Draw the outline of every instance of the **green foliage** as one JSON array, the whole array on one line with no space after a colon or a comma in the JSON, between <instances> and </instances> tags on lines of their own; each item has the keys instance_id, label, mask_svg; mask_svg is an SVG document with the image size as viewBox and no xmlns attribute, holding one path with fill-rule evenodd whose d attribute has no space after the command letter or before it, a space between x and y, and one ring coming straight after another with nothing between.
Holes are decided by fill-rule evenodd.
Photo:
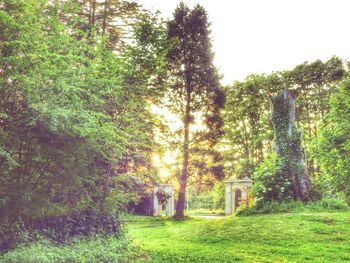
<instances>
[{"instance_id":1,"label":"green foliage","mask_svg":"<svg viewBox=\"0 0 350 263\"><path fill-rule=\"evenodd\" d=\"M199 214L205 213L212 214L217 212L221 214L224 209L225 203L225 185L224 181L217 181L214 186L211 190L199 193L196 193L193 188L188 189L187 193L188 203L190 211L187 213L201 213Z\"/></svg>"},{"instance_id":2,"label":"green foliage","mask_svg":"<svg viewBox=\"0 0 350 263\"><path fill-rule=\"evenodd\" d=\"M277 200L285 200L291 198L290 193L290 188L291 182L287 176L289 175L284 173L285 162L283 158L277 157L273 154L263 162L255 172L253 176L254 183L253 188L254 197L256 198L256 206L260 207L266 202Z\"/></svg>"},{"instance_id":3,"label":"green foliage","mask_svg":"<svg viewBox=\"0 0 350 263\"><path fill-rule=\"evenodd\" d=\"M214 204L213 204L215 209L219 209L224 210L225 208L225 180L221 180L223 181L216 182L215 186L214 184L213 194Z\"/></svg>"},{"instance_id":4,"label":"green foliage","mask_svg":"<svg viewBox=\"0 0 350 263\"><path fill-rule=\"evenodd\" d=\"M236 215L242 215L265 214L281 213L292 212L297 212L304 211L305 209L305 204L300 201L285 201L281 202L274 201L270 202L266 202L262 204L259 206L254 207L250 209L247 209Z\"/></svg>"},{"instance_id":5,"label":"green foliage","mask_svg":"<svg viewBox=\"0 0 350 263\"><path fill-rule=\"evenodd\" d=\"M44 239L28 245L23 245L0 256L0 261L4 263L37 263L60 262L74 262L78 263L87 262L107 262L116 263L135 262L134 260L140 257L140 249L127 238L118 239L114 236L97 236L99 235L88 238L75 238L70 244L62 245L58 245Z\"/></svg>"},{"instance_id":6,"label":"green foliage","mask_svg":"<svg viewBox=\"0 0 350 263\"><path fill-rule=\"evenodd\" d=\"M86 25L83 6L72 1L16 1L6 0L1 2L0 26L3 30L0 42L0 223L11 221L14 217L37 218L42 216L67 214L74 211L97 207L103 210L120 210L132 199L136 199L135 194L130 191L135 184L143 184L154 176L150 160L152 149L155 145L153 130L154 118L148 109L149 102L158 92L154 91L155 81L165 65L164 58L166 51L164 26L158 23L157 19L149 16L133 17L134 33L130 32L128 37L133 40L131 45L122 44L123 49L110 48L117 43L102 33L104 29L99 28L103 20ZM116 1L109 1L111 9L115 20ZM107 28L114 28L113 25L103 25ZM108 23L111 17L106 18Z\"/></svg>"},{"instance_id":7,"label":"green foliage","mask_svg":"<svg viewBox=\"0 0 350 263\"><path fill-rule=\"evenodd\" d=\"M42 237L57 243L66 243L74 237L77 236L88 236L97 234L106 236L110 235L114 235L118 238L122 236L121 221L114 216L101 213L95 211L89 210L73 214L52 217L46 217L40 218L30 221L29 220L24 222L19 219L15 222L11 222L11 224L2 224L0 228L0 251L6 251L18 245L23 241L28 242L32 242Z\"/></svg>"},{"instance_id":8,"label":"green foliage","mask_svg":"<svg viewBox=\"0 0 350 263\"><path fill-rule=\"evenodd\" d=\"M345 210L349 209L349 206L345 198L340 195L336 195L338 196L325 197L320 200L317 202L311 203L307 205L307 208L309 208L313 210Z\"/></svg>"},{"instance_id":9,"label":"green foliage","mask_svg":"<svg viewBox=\"0 0 350 263\"><path fill-rule=\"evenodd\" d=\"M329 197L325 197L318 201L306 203L299 201L293 201L295 200L279 202L275 201L271 202L266 202L259 205L261 206L255 206L250 208L242 207L242 209L238 210L236 214L245 216L257 214L271 214L276 213L312 211L318 212L327 211L348 210L350 209L344 197L339 195L337 196Z\"/></svg>"},{"instance_id":10,"label":"green foliage","mask_svg":"<svg viewBox=\"0 0 350 263\"><path fill-rule=\"evenodd\" d=\"M198 195L194 195L190 197L189 204L190 209L202 209L200 208L207 209L215 209L214 204L214 197L211 191L207 193L205 193Z\"/></svg>"},{"instance_id":11,"label":"green foliage","mask_svg":"<svg viewBox=\"0 0 350 263\"><path fill-rule=\"evenodd\" d=\"M350 200L350 189L349 185L350 175L349 173L350 169L350 124L350 82L348 76L347 79L342 82L337 92L331 97L331 109L319 131L319 135L313 142L312 153L320 167L322 172L318 176L316 183L321 184L326 184L327 191L332 193L337 192L341 192L346 194L348 201ZM322 194L327 194L324 190Z\"/></svg>"}]
</instances>

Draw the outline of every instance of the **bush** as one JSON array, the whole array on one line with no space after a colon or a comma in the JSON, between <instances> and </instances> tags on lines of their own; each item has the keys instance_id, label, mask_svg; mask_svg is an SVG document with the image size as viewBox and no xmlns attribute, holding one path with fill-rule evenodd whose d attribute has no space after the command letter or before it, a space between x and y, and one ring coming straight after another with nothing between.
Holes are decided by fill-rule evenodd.
<instances>
[{"instance_id":1,"label":"bush","mask_svg":"<svg viewBox=\"0 0 350 263\"><path fill-rule=\"evenodd\" d=\"M253 193L256 199L256 205L258 208L263 206L264 203L284 200L287 200L291 198L290 190L290 182L287 176L283 176L284 174L283 168L284 166L284 159L276 156L273 154L263 162L253 175L254 184L253 187Z\"/></svg>"},{"instance_id":2,"label":"bush","mask_svg":"<svg viewBox=\"0 0 350 263\"><path fill-rule=\"evenodd\" d=\"M19 220L17 222L7 225L2 225L0 228L0 251L5 251L25 241L34 241L42 237L57 243L64 243L73 237L80 236L85 236L97 234L102 235L114 235L119 238L121 234L121 221L114 216L91 210L81 212L69 215L39 218L33 221L29 221L23 222Z\"/></svg>"},{"instance_id":3,"label":"bush","mask_svg":"<svg viewBox=\"0 0 350 263\"><path fill-rule=\"evenodd\" d=\"M313 203L308 204L308 206L310 209L317 210L345 210L349 209L349 207L344 196L336 195L338 196L325 197L320 200L320 201Z\"/></svg>"},{"instance_id":4,"label":"bush","mask_svg":"<svg viewBox=\"0 0 350 263\"><path fill-rule=\"evenodd\" d=\"M330 112L325 116L323 123L319 126L317 138L312 141L310 149L311 151L311 156L316 159L318 165L321 171L319 178L324 182L329 183L325 189L329 189L334 192L340 192L345 194L349 202L350 200L350 172L350 154L349 150L350 142L350 89L350 79L348 75L331 98L330 102L331 106ZM322 188L320 192L324 193Z\"/></svg>"},{"instance_id":5,"label":"bush","mask_svg":"<svg viewBox=\"0 0 350 263\"><path fill-rule=\"evenodd\" d=\"M324 211L343 210L347 210L350 208L346 202L344 197L338 196L332 197L326 197L316 202L304 203L300 201L286 201L279 203L274 201L272 202L267 202L258 207L253 207L249 208L248 206L244 205L237 209L236 215L247 215L260 214L283 213L290 212L313 211Z\"/></svg>"}]
</instances>

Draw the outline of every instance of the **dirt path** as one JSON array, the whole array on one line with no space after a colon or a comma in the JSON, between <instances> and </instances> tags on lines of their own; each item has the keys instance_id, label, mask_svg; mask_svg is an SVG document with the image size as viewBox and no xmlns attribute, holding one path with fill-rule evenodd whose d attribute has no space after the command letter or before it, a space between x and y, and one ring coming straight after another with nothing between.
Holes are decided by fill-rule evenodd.
<instances>
[{"instance_id":1,"label":"dirt path","mask_svg":"<svg viewBox=\"0 0 350 263\"><path fill-rule=\"evenodd\" d=\"M221 214L191 214L188 216L195 217L209 219L213 219L222 218L225 216Z\"/></svg>"}]
</instances>

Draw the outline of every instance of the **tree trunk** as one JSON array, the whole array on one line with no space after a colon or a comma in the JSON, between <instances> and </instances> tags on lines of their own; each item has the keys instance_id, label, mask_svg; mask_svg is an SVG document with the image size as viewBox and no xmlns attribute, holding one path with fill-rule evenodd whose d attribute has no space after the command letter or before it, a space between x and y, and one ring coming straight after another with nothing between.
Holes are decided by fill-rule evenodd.
<instances>
[{"instance_id":1,"label":"tree trunk","mask_svg":"<svg viewBox=\"0 0 350 263\"><path fill-rule=\"evenodd\" d=\"M95 26L96 18L96 0L92 0L92 1L91 5L92 3L91 18L91 25L94 26Z\"/></svg>"},{"instance_id":2,"label":"tree trunk","mask_svg":"<svg viewBox=\"0 0 350 263\"><path fill-rule=\"evenodd\" d=\"M272 120L276 136L274 143L274 150L276 153L277 158L282 158L284 162L282 169L289 180L292 193L293 193L293 199L306 200L310 199L310 195L311 185L305 162L305 153L301 143L301 134L295 126L295 104L296 92L291 90L287 91L282 91L280 95L273 96L271 100L272 112L273 110ZM287 100L289 104L286 104Z\"/></svg>"},{"instance_id":3,"label":"tree trunk","mask_svg":"<svg viewBox=\"0 0 350 263\"><path fill-rule=\"evenodd\" d=\"M190 105L190 93L189 88L187 85L186 104L184 120L184 130L183 153L183 166L181 174L179 180L179 190L177 206L175 215L173 216L176 218L180 218L184 217L185 199L185 195L187 183L188 176L189 156L189 141L190 119L190 112L191 114Z\"/></svg>"},{"instance_id":4,"label":"tree trunk","mask_svg":"<svg viewBox=\"0 0 350 263\"><path fill-rule=\"evenodd\" d=\"M104 13L103 18L102 31L102 35L104 36L106 31L107 21L107 10L108 0L105 0L104 3Z\"/></svg>"}]
</instances>

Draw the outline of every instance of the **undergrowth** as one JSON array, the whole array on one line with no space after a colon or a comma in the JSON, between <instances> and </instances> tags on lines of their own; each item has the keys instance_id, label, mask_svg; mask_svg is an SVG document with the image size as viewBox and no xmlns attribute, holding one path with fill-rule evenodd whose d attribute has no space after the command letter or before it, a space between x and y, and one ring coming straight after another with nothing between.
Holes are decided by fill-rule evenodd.
<instances>
[{"instance_id":1,"label":"undergrowth","mask_svg":"<svg viewBox=\"0 0 350 263\"><path fill-rule=\"evenodd\" d=\"M68 244L57 245L46 239L43 239L31 244L24 244L0 256L0 262L5 263L49 263L53 262L88 263L100 262L117 263L134 262L136 259L141 257L140 249L134 244L132 244L129 238L123 238L119 239L111 235L109 236L92 236L88 238L75 238Z\"/></svg>"},{"instance_id":2,"label":"undergrowth","mask_svg":"<svg viewBox=\"0 0 350 263\"><path fill-rule=\"evenodd\" d=\"M292 212L296 212L311 211L316 212L329 211L333 211L348 210L349 207L345 199L340 197L327 197L315 202L304 203L300 201L295 201L273 202L267 202L260 206L254 206L250 208L244 205L237 208L236 214L239 215L268 214L277 213Z\"/></svg>"}]
</instances>

